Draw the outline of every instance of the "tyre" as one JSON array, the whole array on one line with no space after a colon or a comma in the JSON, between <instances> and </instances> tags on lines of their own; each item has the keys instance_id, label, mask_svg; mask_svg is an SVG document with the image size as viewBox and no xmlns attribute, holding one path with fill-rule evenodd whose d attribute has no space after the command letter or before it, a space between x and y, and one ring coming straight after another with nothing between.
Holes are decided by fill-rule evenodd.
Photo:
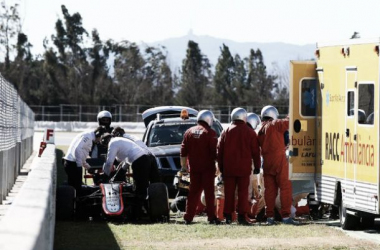
<instances>
[{"instance_id":1,"label":"tyre","mask_svg":"<svg viewBox=\"0 0 380 250\"><path fill-rule=\"evenodd\" d=\"M347 208L346 208L342 197L339 208L339 216L340 222L342 229L347 230L352 230L356 228L359 224L360 220L360 218L355 216L348 213L347 212Z\"/></svg>"},{"instance_id":2,"label":"tyre","mask_svg":"<svg viewBox=\"0 0 380 250\"><path fill-rule=\"evenodd\" d=\"M149 215L152 222L169 222L169 210L168 191L166 185L163 183L154 183L149 185L148 191L148 195Z\"/></svg>"},{"instance_id":3,"label":"tyre","mask_svg":"<svg viewBox=\"0 0 380 250\"><path fill-rule=\"evenodd\" d=\"M57 188L56 197L56 218L59 220L68 220L72 218L73 218L75 206L75 189L71 186L66 185L62 185Z\"/></svg>"},{"instance_id":4,"label":"tyre","mask_svg":"<svg viewBox=\"0 0 380 250\"><path fill-rule=\"evenodd\" d=\"M373 217L361 217L361 226L363 229L367 229L375 227L374 226L375 218Z\"/></svg>"}]
</instances>

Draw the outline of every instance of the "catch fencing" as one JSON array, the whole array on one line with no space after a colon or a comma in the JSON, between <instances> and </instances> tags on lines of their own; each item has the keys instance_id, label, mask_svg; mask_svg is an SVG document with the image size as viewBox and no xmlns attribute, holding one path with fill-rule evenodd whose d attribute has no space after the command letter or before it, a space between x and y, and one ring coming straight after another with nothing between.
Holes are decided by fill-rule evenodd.
<instances>
[{"instance_id":1,"label":"catch fencing","mask_svg":"<svg viewBox=\"0 0 380 250\"><path fill-rule=\"evenodd\" d=\"M25 102L21 99L13 85L10 83L0 74L0 197L0 204L4 198L5 199L13 185L20 171L20 169L32 153L33 149L34 119L34 113Z\"/></svg>"},{"instance_id":2,"label":"catch fencing","mask_svg":"<svg viewBox=\"0 0 380 250\"><path fill-rule=\"evenodd\" d=\"M56 106L35 106L31 105L30 107L34 112L36 121L70 122L74 121L81 122L96 122L97 114L103 110L107 110L111 112L113 117L113 122L142 122L141 114L146 110L156 106L148 105L124 105L102 106L78 105L61 104ZM191 106L197 110L207 109L213 111L213 112L218 120L223 123L229 123L231 111L236 107L234 106L224 106L210 105L208 106ZM241 106L249 112L253 112L259 115L263 106ZM288 114L288 106L276 106L282 118Z\"/></svg>"}]
</instances>

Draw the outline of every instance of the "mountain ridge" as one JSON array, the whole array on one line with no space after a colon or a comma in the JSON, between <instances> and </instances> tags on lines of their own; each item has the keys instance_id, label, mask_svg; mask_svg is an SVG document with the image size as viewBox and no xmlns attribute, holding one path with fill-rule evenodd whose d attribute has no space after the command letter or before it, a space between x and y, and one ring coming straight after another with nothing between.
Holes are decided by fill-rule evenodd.
<instances>
[{"instance_id":1,"label":"mountain ridge","mask_svg":"<svg viewBox=\"0 0 380 250\"><path fill-rule=\"evenodd\" d=\"M272 42L268 43L256 42L238 42L228 39L217 38L206 35L194 35L191 31L187 35L179 37L170 38L155 42L145 44L156 47L160 46L164 46L169 54L167 56L170 67L176 72L179 70L182 64L182 60L186 58L186 52L188 41L191 40L198 43L201 53L207 57L212 65L213 70L221 53L220 49L223 44L229 47L230 51L234 57L237 53L242 58L248 57L251 49L260 49L263 55L265 64L267 68L267 72L270 74L274 73L274 70L282 70L288 66L290 60L309 60L314 59L314 53L316 48L315 44L298 45L281 42Z\"/></svg>"}]
</instances>

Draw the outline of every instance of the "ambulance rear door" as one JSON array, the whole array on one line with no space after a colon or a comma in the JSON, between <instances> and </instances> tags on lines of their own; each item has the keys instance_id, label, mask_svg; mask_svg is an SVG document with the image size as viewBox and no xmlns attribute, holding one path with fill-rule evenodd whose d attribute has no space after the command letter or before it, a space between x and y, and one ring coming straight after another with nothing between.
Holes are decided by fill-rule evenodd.
<instances>
[{"instance_id":1,"label":"ambulance rear door","mask_svg":"<svg viewBox=\"0 0 380 250\"><path fill-rule=\"evenodd\" d=\"M319 91L316 67L316 63L313 61L290 61L290 79L289 102L289 178L292 180L314 180L316 168L316 161L317 157L316 153L317 135L316 127L317 101L317 91Z\"/></svg>"}]
</instances>

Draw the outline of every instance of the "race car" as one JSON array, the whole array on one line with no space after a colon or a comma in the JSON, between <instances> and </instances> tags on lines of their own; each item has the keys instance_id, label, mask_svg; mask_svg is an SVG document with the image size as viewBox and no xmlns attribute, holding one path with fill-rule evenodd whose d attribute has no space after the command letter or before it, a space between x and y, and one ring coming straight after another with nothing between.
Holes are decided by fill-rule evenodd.
<instances>
[{"instance_id":1,"label":"race car","mask_svg":"<svg viewBox=\"0 0 380 250\"><path fill-rule=\"evenodd\" d=\"M105 160L95 159L88 159L87 162L92 166L84 175L86 182L89 178L93 184L88 184L82 185L81 194L76 195L76 191L72 186L66 185L62 185L57 188L56 217L63 220L75 218L103 218L111 220L130 221L144 220L147 219L153 222L169 222L169 203L167 187L164 183L152 183L148 188L148 195L146 200L143 205L135 193L135 187L133 181L132 174L127 172L125 180L121 181L117 181L113 178L107 178L102 172L102 164Z\"/></svg>"}]
</instances>

